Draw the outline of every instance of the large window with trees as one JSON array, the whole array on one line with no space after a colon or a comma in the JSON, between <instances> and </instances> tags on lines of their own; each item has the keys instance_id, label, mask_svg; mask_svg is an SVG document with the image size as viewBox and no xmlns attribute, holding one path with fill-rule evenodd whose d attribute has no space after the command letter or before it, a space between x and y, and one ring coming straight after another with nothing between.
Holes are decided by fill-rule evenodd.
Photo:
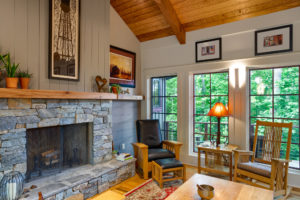
<instances>
[{"instance_id":1,"label":"large window with trees","mask_svg":"<svg viewBox=\"0 0 300 200\"><path fill-rule=\"evenodd\" d=\"M217 73L208 73L196 74L193 76L194 80L193 95L194 104L193 115L193 148L194 152L197 152L197 146L207 140L214 141L216 140L218 127L217 124L217 117L211 117L206 115L216 102L222 102L228 108L228 85L229 81L228 76L228 72L219 72ZM221 143L228 143L228 117L221 117Z\"/></svg>"},{"instance_id":2,"label":"large window with trees","mask_svg":"<svg viewBox=\"0 0 300 200\"><path fill-rule=\"evenodd\" d=\"M292 66L290 67L282 67L262 69L251 69L249 73L250 77L250 83L249 87L250 97L250 147L252 150L256 120L276 122L293 122L292 139L290 155L290 167L300 169L299 138L299 119L300 121L299 112L299 66ZM287 133L283 133L281 155L284 156L286 149ZM259 136L257 140L262 140ZM258 141L258 145L263 143Z\"/></svg>"},{"instance_id":3,"label":"large window with trees","mask_svg":"<svg viewBox=\"0 0 300 200\"><path fill-rule=\"evenodd\" d=\"M153 77L151 80L151 119L158 119L160 123L160 127L162 135L163 135L164 139L168 140L172 140L177 141L177 76L169 76L165 77Z\"/></svg>"}]
</instances>

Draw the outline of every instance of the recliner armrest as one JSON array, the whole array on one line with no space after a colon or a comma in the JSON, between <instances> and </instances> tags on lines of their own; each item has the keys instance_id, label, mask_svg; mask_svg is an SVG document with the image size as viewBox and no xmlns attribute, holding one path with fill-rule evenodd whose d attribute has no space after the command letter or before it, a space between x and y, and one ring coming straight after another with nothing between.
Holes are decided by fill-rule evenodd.
<instances>
[{"instance_id":1,"label":"recliner armrest","mask_svg":"<svg viewBox=\"0 0 300 200\"><path fill-rule=\"evenodd\" d=\"M170 146L182 146L183 144L183 143L175 141L167 140L162 141L163 144Z\"/></svg>"},{"instance_id":2,"label":"recliner armrest","mask_svg":"<svg viewBox=\"0 0 300 200\"><path fill-rule=\"evenodd\" d=\"M135 147L141 149L147 149L148 147L148 145L141 143L132 143L133 147Z\"/></svg>"},{"instance_id":3,"label":"recliner armrest","mask_svg":"<svg viewBox=\"0 0 300 200\"><path fill-rule=\"evenodd\" d=\"M163 148L167 149L171 151L175 154L175 157L178 161L179 159L179 157L180 149L183 144L181 142L166 140L164 141L162 141L163 147Z\"/></svg>"}]
</instances>

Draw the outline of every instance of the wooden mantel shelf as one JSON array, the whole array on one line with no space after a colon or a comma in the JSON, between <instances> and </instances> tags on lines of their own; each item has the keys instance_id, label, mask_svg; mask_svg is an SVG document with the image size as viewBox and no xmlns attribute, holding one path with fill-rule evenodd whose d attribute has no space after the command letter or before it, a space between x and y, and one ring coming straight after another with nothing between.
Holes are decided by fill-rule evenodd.
<instances>
[{"instance_id":1,"label":"wooden mantel shelf","mask_svg":"<svg viewBox=\"0 0 300 200\"><path fill-rule=\"evenodd\" d=\"M93 99L114 100L144 100L143 96L137 95L118 95L111 93L107 93L85 92L66 91L48 90L42 90L20 89L14 89L0 88L0 98L12 98L33 99Z\"/></svg>"}]
</instances>

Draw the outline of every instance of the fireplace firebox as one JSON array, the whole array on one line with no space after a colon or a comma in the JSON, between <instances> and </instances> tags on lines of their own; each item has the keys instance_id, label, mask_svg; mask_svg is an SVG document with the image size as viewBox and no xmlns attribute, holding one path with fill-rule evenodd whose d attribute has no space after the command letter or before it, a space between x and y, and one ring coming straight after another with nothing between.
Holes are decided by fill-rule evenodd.
<instances>
[{"instance_id":1,"label":"fireplace firebox","mask_svg":"<svg viewBox=\"0 0 300 200\"><path fill-rule=\"evenodd\" d=\"M30 181L41 177L53 175L62 171L63 170L74 167L87 164L90 162L89 153L89 145L88 122L83 124L75 124L63 126L49 127L43 128L27 129L26 135L27 145L26 147L27 151L27 166L26 181Z\"/></svg>"}]
</instances>

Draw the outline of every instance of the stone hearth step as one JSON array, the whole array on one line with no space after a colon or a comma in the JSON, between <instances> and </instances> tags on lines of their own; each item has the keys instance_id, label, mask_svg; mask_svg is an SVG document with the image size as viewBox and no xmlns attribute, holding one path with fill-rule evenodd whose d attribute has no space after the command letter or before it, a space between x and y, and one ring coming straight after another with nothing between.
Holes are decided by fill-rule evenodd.
<instances>
[{"instance_id":1,"label":"stone hearth step","mask_svg":"<svg viewBox=\"0 0 300 200\"><path fill-rule=\"evenodd\" d=\"M73 195L81 193L84 195L84 199L86 199L104 191L117 184L135 175L135 163L136 159L132 159L124 162L118 161L115 158L109 161L104 163L93 165L87 165L67 170L53 176L41 178L30 182L25 184L25 188L29 188L33 185L37 185L37 188L31 190L28 193L24 194L21 200L38 200L38 192L42 192L43 196L46 200L62 200L67 198Z\"/></svg>"}]
</instances>

